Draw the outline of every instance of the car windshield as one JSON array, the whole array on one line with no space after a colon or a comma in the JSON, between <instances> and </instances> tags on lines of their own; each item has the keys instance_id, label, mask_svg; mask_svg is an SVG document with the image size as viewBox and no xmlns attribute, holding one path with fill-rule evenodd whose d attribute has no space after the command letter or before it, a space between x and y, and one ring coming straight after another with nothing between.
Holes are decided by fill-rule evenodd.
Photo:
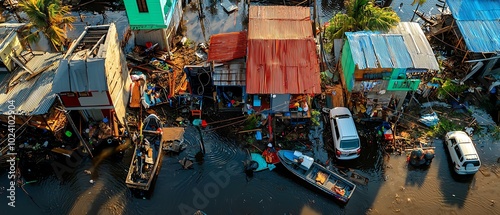
<instances>
[{"instance_id":1,"label":"car windshield","mask_svg":"<svg viewBox=\"0 0 500 215\"><path fill-rule=\"evenodd\" d=\"M340 148L343 149L347 150L350 149L354 149L359 147L359 143L358 139L353 139L351 140L342 140L340 143Z\"/></svg>"}]
</instances>

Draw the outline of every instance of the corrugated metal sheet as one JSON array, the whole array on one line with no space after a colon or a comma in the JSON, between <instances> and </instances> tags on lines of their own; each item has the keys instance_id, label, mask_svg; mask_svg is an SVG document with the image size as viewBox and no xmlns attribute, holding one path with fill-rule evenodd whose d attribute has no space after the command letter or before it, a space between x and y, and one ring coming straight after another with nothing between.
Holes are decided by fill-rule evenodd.
<instances>
[{"instance_id":1,"label":"corrugated metal sheet","mask_svg":"<svg viewBox=\"0 0 500 215\"><path fill-rule=\"evenodd\" d=\"M312 38L313 35L312 30L312 26L310 21L283 20L270 20L257 19L249 21L248 27L249 31L248 39L299 39Z\"/></svg>"},{"instance_id":2,"label":"corrugated metal sheet","mask_svg":"<svg viewBox=\"0 0 500 215\"><path fill-rule=\"evenodd\" d=\"M473 52L499 52L500 50L500 25L500 1L496 0L445 0L448 6L453 15L464 39L468 49Z\"/></svg>"},{"instance_id":3,"label":"corrugated metal sheet","mask_svg":"<svg viewBox=\"0 0 500 215\"><path fill-rule=\"evenodd\" d=\"M36 72L43 68L49 66L46 70L34 78L28 81L20 82L8 91L7 94L3 89L0 95L0 113L5 115L9 111L8 107L9 103L7 101L11 100L15 101L14 105L15 107L14 111L20 114L33 115L38 115L47 113L55 99L55 94L52 90L53 79L60 60L63 56L61 54L53 53L46 53L42 55L37 55L27 63L27 67ZM19 72L24 71L21 68Z\"/></svg>"},{"instance_id":4,"label":"corrugated metal sheet","mask_svg":"<svg viewBox=\"0 0 500 215\"><path fill-rule=\"evenodd\" d=\"M306 21L310 21L311 16L309 7L305 7L283 6L251 6L249 9L249 19L253 19L253 20L257 19L274 20L285 20Z\"/></svg>"},{"instance_id":5,"label":"corrugated metal sheet","mask_svg":"<svg viewBox=\"0 0 500 215\"><path fill-rule=\"evenodd\" d=\"M437 61L434 53L426 37L419 24L414 22L400 22L395 28L391 29L390 33L398 34L402 35L406 46L409 53L412 59L414 68L418 68L434 70L436 71L439 70L439 65Z\"/></svg>"},{"instance_id":6,"label":"corrugated metal sheet","mask_svg":"<svg viewBox=\"0 0 500 215\"><path fill-rule=\"evenodd\" d=\"M319 68L318 57L316 53L316 46L314 40L249 40L249 50L247 62L247 94L296 94L321 93Z\"/></svg>"},{"instance_id":7,"label":"corrugated metal sheet","mask_svg":"<svg viewBox=\"0 0 500 215\"><path fill-rule=\"evenodd\" d=\"M402 35L388 34L381 34L370 32L346 32L347 39L351 48L351 51L353 60L358 67L358 69L375 68L413 68L413 63L407 49Z\"/></svg>"},{"instance_id":8,"label":"corrugated metal sheet","mask_svg":"<svg viewBox=\"0 0 500 215\"><path fill-rule=\"evenodd\" d=\"M241 58L245 57L247 52L247 31L242 31L240 32L234 32L217 34L210 36L210 44L208 53L208 57L207 61L212 62L210 61L222 62L229 61L234 59Z\"/></svg>"},{"instance_id":9,"label":"corrugated metal sheet","mask_svg":"<svg viewBox=\"0 0 500 215\"><path fill-rule=\"evenodd\" d=\"M220 66L215 67L212 77L213 79L213 85L218 86L246 86L246 69L244 59L239 61L232 61Z\"/></svg>"},{"instance_id":10,"label":"corrugated metal sheet","mask_svg":"<svg viewBox=\"0 0 500 215\"><path fill-rule=\"evenodd\" d=\"M306 7L280 6L251 6L249 13L248 49L247 62L247 73L246 77L248 94L292 94L321 93L318 57L316 50L316 44L313 38L310 16L310 9Z\"/></svg>"}]
</instances>

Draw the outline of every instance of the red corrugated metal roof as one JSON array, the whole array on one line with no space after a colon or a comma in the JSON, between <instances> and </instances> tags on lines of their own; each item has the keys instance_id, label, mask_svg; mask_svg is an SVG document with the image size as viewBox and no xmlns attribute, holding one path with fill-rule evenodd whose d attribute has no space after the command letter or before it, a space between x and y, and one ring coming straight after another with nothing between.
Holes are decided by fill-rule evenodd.
<instances>
[{"instance_id":1,"label":"red corrugated metal roof","mask_svg":"<svg viewBox=\"0 0 500 215\"><path fill-rule=\"evenodd\" d=\"M249 29L247 63L247 94L317 94L321 93L319 64L316 49L316 44L313 38L309 7L279 6L251 6L249 13Z\"/></svg>"},{"instance_id":2,"label":"red corrugated metal roof","mask_svg":"<svg viewBox=\"0 0 500 215\"><path fill-rule=\"evenodd\" d=\"M246 30L241 32L236 32L216 34L210 37L210 44L208 53L208 57L207 61L211 61L222 62L245 57L247 52L247 34Z\"/></svg>"},{"instance_id":3,"label":"red corrugated metal roof","mask_svg":"<svg viewBox=\"0 0 500 215\"><path fill-rule=\"evenodd\" d=\"M310 13L310 7L282 6L251 6L249 12L249 19L255 19L278 20L285 20L310 21L311 14Z\"/></svg>"}]
</instances>

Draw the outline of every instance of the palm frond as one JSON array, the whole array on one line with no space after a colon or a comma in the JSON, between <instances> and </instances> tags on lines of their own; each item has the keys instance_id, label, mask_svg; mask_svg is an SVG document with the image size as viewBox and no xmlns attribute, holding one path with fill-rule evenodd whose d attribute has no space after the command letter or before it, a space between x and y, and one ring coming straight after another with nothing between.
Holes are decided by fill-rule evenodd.
<instances>
[{"instance_id":1,"label":"palm frond","mask_svg":"<svg viewBox=\"0 0 500 215\"><path fill-rule=\"evenodd\" d=\"M72 23L76 20L75 17L69 16L71 10L71 6L63 6L61 0L24 0L19 4L22 9L27 15L30 21L30 31L26 33L24 39L36 40L40 39L39 32L44 34L57 50L66 40L66 28L73 29ZM33 35L31 32L33 28L36 28L38 33Z\"/></svg>"}]
</instances>

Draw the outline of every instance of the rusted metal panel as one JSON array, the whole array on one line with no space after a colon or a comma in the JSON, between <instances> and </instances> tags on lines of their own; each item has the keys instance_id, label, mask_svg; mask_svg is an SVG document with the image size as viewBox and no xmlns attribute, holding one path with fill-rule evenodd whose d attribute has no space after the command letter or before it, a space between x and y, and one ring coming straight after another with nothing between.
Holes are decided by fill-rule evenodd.
<instances>
[{"instance_id":1,"label":"rusted metal panel","mask_svg":"<svg viewBox=\"0 0 500 215\"><path fill-rule=\"evenodd\" d=\"M311 20L310 19L310 9L306 7L276 6L251 6L249 15L248 50L247 59L247 94L321 94L319 63L316 45L313 37Z\"/></svg>"},{"instance_id":2,"label":"rusted metal panel","mask_svg":"<svg viewBox=\"0 0 500 215\"><path fill-rule=\"evenodd\" d=\"M207 61L224 62L236 59L245 57L247 52L247 31L242 31L240 32L235 32L216 34L210 37L210 46L208 53L208 57Z\"/></svg>"}]
</instances>

